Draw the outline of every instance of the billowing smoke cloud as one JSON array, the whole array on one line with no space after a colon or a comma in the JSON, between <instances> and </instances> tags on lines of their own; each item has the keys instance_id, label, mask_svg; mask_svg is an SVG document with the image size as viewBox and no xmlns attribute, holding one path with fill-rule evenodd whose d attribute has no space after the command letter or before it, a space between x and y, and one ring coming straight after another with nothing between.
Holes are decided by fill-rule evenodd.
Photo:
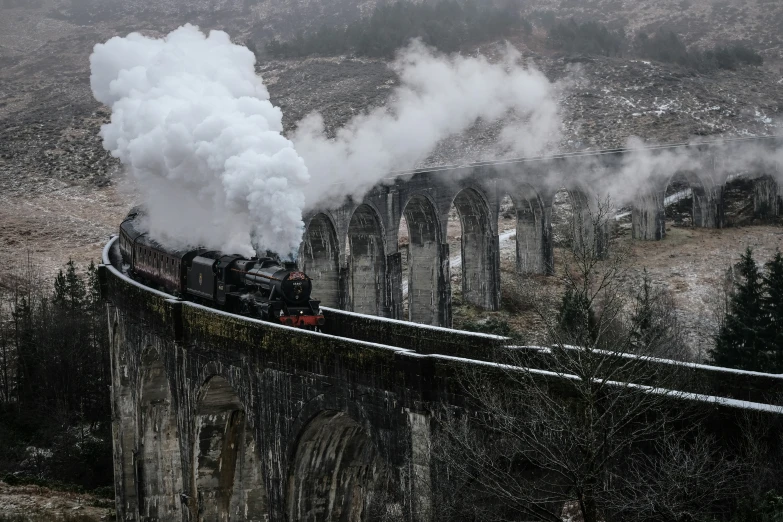
<instances>
[{"instance_id":1,"label":"billowing smoke cloud","mask_svg":"<svg viewBox=\"0 0 783 522\"><path fill-rule=\"evenodd\" d=\"M392 93L386 106L356 117L336 133L335 139L326 139L322 116L314 113L301 121L292 139L307 164L313 179L306 190L307 207L340 202L347 195L359 197L393 171L412 169L424 161L444 138L464 132L477 122L507 122L500 134L500 146L507 154L528 155L536 153L558 138L560 123L555 86L539 71L521 65L519 53L508 47L500 63L491 63L485 57L446 56L440 55L416 41L401 51L393 65L400 78L400 84Z\"/></svg>"},{"instance_id":2,"label":"billowing smoke cloud","mask_svg":"<svg viewBox=\"0 0 783 522\"><path fill-rule=\"evenodd\" d=\"M248 255L268 249L284 255L297 251L303 230L302 211L305 201L303 190L310 178L305 163L282 133L282 112L270 103L268 92L254 69L255 58L248 49L232 44L226 32L212 31L207 37L196 27L187 25L158 40L133 33L124 38L116 37L96 46L91 57L91 86L96 99L112 108L111 122L101 128L104 146L125 165L147 206L149 234L170 247L202 246Z\"/></svg>"}]
</instances>

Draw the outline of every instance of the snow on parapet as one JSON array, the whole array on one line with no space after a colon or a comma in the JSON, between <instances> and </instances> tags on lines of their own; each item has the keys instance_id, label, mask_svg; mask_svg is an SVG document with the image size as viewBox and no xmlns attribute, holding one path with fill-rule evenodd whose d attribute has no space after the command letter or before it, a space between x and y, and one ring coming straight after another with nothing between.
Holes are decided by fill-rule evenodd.
<instances>
[{"instance_id":1,"label":"snow on parapet","mask_svg":"<svg viewBox=\"0 0 783 522\"><path fill-rule=\"evenodd\" d=\"M774 405L689 392L680 391L657 387L617 381L604 381L596 378L591 381L597 384L605 384L609 386L639 390L649 394L665 396L680 400L692 401L745 410L779 414L783 414L783 406ZM551 377L568 381L578 381L582 379L575 375L512 365L472 359L467 359L451 356L435 354L425 356L435 359L466 363L478 366L490 367L500 370L518 372L524 372L545 377Z\"/></svg>"},{"instance_id":2,"label":"snow on parapet","mask_svg":"<svg viewBox=\"0 0 783 522\"><path fill-rule=\"evenodd\" d=\"M779 406L701 394L615 381L607 381L606 384L643 390L649 393L745 410L783 414L783 407ZM579 376L519 366L439 354L419 354L409 349L350 339L352 344L392 351L416 358L427 358L457 362L509 371L524 371L537 375L572 381L579 380ZM123 274L111 264L109 252L119 238L113 236L103 249L102 262L111 273L125 282L174 303L179 303L213 313L256 323L269 327L300 330L295 328L230 313L178 299L171 295L148 287L137 282ZM599 353L694 368L745 375L783 379L783 375L770 374L712 366L624 353L616 353L603 350L594 350ZM509 340L508 338L490 334L463 331L414 323L322 307L325 310L365 318L431 330L447 332L496 340ZM520 346L508 345L506 349L539 351L545 353L551 353L551 348L536 346ZM346 341L346 338L318 332L304 331L300 333L333 340ZM584 348L568 345L564 345L565 349L580 350Z\"/></svg>"},{"instance_id":3,"label":"snow on parapet","mask_svg":"<svg viewBox=\"0 0 783 522\"><path fill-rule=\"evenodd\" d=\"M593 352L599 354L634 359L651 362L711 371L729 373L741 375L761 377L783 380L783 375L752 371L735 369L717 366L668 359L658 358L650 356L621 352L614 352L606 350L594 349ZM563 348L570 350L584 350L584 348L571 345L563 345Z\"/></svg>"},{"instance_id":4,"label":"snow on parapet","mask_svg":"<svg viewBox=\"0 0 783 522\"><path fill-rule=\"evenodd\" d=\"M501 336L476 332L472 332L443 327L427 325L407 321L388 318L368 314L364 314L336 309L322 306L321 310L354 317L370 319L375 321L392 323L411 328L417 328L473 337L478 337L487 339L491 339L495 341L509 341L509 338Z\"/></svg>"},{"instance_id":5,"label":"snow on parapet","mask_svg":"<svg viewBox=\"0 0 783 522\"><path fill-rule=\"evenodd\" d=\"M405 348L353 339L307 330L292 326L288 326L247 316L229 313L218 309L187 301L180 301L186 306L234 319L238 319L262 326L287 330L296 332L305 335L344 342L365 347L376 348L407 354L416 354L413 350Z\"/></svg>"}]
</instances>

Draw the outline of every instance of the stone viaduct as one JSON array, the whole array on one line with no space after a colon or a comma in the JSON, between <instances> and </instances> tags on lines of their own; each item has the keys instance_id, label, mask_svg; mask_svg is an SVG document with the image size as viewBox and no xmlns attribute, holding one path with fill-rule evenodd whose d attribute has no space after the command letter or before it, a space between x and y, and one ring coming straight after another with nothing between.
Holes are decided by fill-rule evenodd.
<instances>
[{"instance_id":1,"label":"stone viaduct","mask_svg":"<svg viewBox=\"0 0 783 522\"><path fill-rule=\"evenodd\" d=\"M614 203L632 208L632 237L642 240L661 240L664 236L664 196L668 183L676 173L686 178L693 192L692 216L695 227L721 227L729 225L723 211L723 188L731 177L742 174L752 180L754 209L758 215L778 215L781 208L780 162L783 157L780 138L759 138L708 144L672 146L632 151L619 150L427 170L398 175L391 183L375 187L360 201L350 200L338 208L312 212L306 218L307 227L299 259L304 270L315 279L319 297L325 306L432 325L451 326L451 269L462 271L462 296L466 302L494 311L500 304L500 264L498 222L501 199L509 195L516 210L516 268L519 273L552 273L553 267L552 211L554 195L563 188L569 192L574 212L586 214L597 200L611 194ZM461 224L461 253L449 252L447 232L451 207L455 207ZM408 281L402 281L403 271L398 232L404 216L408 229ZM408 314L403 318L403 287L408 289ZM450 257L459 255L460 267L450 267Z\"/></svg>"},{"instance_id":2,"label":"stone viaduct","mask_svg":"<svg viewBox=\"0 0 783 522\"><path fill-rule=\"evenodd\" d=\"M328 309L324 333L304 331L213 310L140 285L122 274L115 238L106 246L99 272L102 292L107 304L111 343L112 417L117 512L119 521L303 521L438 520L432 493L446 478L433 472L431 449L439 407L465 405L456 372L477 365L502 372L492 361L497 350L505 350L507 339ZM783 377L685 364L687 370L718 384L723 396L686 394L676 400L698 401L706 410L732 415L754 410L783 419L783 407L769 405L764 399L783 392ZM546 379L553 393L567 392L567 380L542 370L531 370L537 378Z\"/></svg>"}]
</instances>

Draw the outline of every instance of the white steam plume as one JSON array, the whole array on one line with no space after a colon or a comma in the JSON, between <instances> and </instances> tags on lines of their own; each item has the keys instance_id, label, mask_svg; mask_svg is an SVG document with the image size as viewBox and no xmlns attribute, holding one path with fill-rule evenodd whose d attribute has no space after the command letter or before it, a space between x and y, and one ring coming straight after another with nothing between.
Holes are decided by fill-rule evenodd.
<instances>
[{"instance_id":1,"label":"white steam plume","mask_svg":"<svg viewBox=\"0 0 783 522\"><path fill-rule=\"evenodd\" d=\"M598 192L610 195L613 201L620 204L632 204L636 197L645 195L645 191L659 191L661 196L666 186L677 173L692 173L706 191L725 184L732 176L745 174L769 176L779 184L783 182L781 167L783 163L783 150L774 142L764 140L743 139L713 140L709 149L702 151L697 146L700 142L694 141L688 146L663 146L646 142L637 137L631 137L626 144L627 151L623 156L621 169L615 174L591 180L591 184Z\"/></svg>"},{"instance_id":2,"label":"white steam plume","mask_svg":"<svg viewBox=\"0 0 783 522\"><path fill-rule=\"evenodd\" d=\"M492 64L484 57L440 56L417 40L400 52L393 66L399 74L401 84L393 92L387 106L356 117L336 133L335 139L326 139L322 116L313 113L301 121L293 137L297 150L307 163L312 179L306 190L307 206L311 208L319 204L338 203L346 196L360 197L392 171L412 169L428 157L443 139L466 131L480 119L484 122L511 121L501 132L501 146L514 154L528 155L538 152L558 137L560 121L554 86L540 71L519 65L520 53L508 46L501 62Z\"/></svg>"},{"instance_id":3,"label":"white steam plume","mask_svg":"<svg viewBox=\"0 0 783 522\"><path fill-rule=\"evenodd\" d=\"M226 32L212 31L206 37L197 27L186 25L157 40L135 33L96 45L91 58L91 86L96 99L112 108L111 123L102 127L103 146L122 161L141 193L148 211L148 224L150 236L172 247L202 246L247 255L268 249L284 255L297 251L303 230L302 213L305 200L303 190L309 179L307 168L289 140L282 136L282 113L270 103L268 92L254 69L255 58L248 49L232 44Z\"/></svg>"}]
</instances>

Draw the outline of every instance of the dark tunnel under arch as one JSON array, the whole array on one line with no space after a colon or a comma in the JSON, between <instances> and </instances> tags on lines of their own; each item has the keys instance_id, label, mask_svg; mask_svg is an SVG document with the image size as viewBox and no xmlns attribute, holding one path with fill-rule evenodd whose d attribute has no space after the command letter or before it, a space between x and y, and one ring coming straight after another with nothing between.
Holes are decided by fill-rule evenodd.
<instances>
[{"instance_id":1,"label":"dark tunnel under arch","mask_svg":"<svg viewBox=\"0 0 783 522\"><path fill-rule=\"evenodd\" d=\"M497 279L499 275L499 261L496 257L498 251L497 238L493 231L494 227L491 222L489 208L485 198L475 189L465 188L456 195L453 202L460 220L461 228L461 246L462 296L467 303L489 310L498 310L500 302L499 283Z\"/></svg>"}]
</instances>

